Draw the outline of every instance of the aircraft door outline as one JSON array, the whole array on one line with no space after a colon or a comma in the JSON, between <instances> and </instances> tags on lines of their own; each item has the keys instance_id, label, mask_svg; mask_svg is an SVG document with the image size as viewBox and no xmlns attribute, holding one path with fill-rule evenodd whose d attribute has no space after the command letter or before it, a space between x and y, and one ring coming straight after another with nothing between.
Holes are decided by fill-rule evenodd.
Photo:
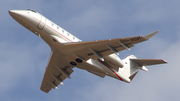
<instances>
[{"instance_id":1,"label":"aircraft door outline","mask_svg":"<svg viewBox=\"0 0 180 101\"><path fill-rule=\"evenodd\" d=\"M46 18L45 17L41 15L41 19L38 24L37 27L38 29L43 30L44 27L46 23Z\"/></svg>"}]
</instances>

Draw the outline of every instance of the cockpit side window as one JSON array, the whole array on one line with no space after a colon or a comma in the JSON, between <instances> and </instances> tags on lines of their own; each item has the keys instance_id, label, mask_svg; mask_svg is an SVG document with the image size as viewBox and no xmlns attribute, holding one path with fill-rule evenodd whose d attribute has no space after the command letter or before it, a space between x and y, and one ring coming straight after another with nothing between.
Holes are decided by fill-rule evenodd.
<instances>
[{"instance_id":1,"label":"cockpit side window","mask_svg":"<svg viewBox=\"0 0 180 101\"><path fill-rule=\"evenodd\" d=\"M33 12L35 13L37 12L31 9L28 9L28 10Z\"/></svg>"}]
</instances>

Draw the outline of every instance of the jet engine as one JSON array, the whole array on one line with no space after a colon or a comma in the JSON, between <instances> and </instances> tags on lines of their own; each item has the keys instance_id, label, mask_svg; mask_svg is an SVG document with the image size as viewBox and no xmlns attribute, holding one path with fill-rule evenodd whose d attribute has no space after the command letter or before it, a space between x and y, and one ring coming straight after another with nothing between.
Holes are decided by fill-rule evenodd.
<instances>
[{"instance_id":1,"label":"jet engine","mask_svg":"<svg viewBox=\"0 0 180 101\"><path fill-rule=\"evenodd\" d=\"M109 55L105 57L104 58L105 62L112 66L113 65L117 67L115 68L120 67L122 68L124 66L124 62L115 54L110 54L112 55Z\"/></svg>"}]
</instances>

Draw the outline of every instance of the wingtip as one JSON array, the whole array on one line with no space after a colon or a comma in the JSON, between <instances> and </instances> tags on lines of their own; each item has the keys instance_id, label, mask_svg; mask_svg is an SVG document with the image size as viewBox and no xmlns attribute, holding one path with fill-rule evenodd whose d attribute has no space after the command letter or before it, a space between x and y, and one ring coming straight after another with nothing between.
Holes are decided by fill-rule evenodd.
<instances>
[{"instance_id":1,"label":"wingtip","mask_svg":"<svg viewBox=\"0 0 180 101\"><path fill-rule=\"evenodd\" d=\"M160 30L156 31L147 35L143 36L146 40L150 39L150 38L159 32L159 31Z\"/></svg>"}]
</instances>

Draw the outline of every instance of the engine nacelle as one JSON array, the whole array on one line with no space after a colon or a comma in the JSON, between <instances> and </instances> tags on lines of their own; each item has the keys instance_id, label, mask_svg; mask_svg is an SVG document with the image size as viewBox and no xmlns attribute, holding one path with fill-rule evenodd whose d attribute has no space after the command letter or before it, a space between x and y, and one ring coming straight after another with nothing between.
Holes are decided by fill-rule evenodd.
<instances>
[{"instance_id":1,"label":"engine nacelle","mask_svg":"<svg viewBox=\"0 0 180 101\"><path fill-rule=\"evenodd\" d=\"M105 57L104 58L105 61L109 64L111 64L122 68L124 66L124 62L115 54L110 54L112 55L109 55Z\"/></svg>"}]
</instances>

